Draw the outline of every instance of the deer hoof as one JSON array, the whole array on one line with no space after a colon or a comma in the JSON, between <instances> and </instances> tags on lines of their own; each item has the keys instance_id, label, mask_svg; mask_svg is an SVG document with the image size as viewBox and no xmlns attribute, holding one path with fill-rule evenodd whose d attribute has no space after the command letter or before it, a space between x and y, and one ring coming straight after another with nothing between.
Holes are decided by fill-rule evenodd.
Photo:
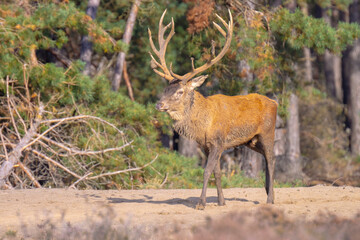
<instances>
[{"instance_id":1,"label":"deer hoof","mask_svg":"<svg viewBox=\"0 0 360 240\"><path fill-rule=\"evenodd\" d=\"M197 210L204 210L205 209L205 205L204 205L200 203L198 203L195 208Z\"/></svg>"}]
</instances>

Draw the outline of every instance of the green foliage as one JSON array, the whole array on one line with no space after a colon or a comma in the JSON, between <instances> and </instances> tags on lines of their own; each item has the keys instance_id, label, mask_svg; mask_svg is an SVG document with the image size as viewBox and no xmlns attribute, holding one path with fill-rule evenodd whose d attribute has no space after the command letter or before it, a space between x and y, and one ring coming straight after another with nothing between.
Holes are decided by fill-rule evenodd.
<instances>
[{"instance_id":1,"label":"green foliage","mask_svg":"<svg viewBox=\"0 0 360 240\"><path fill-rule=\"evenodd\" d=\"M288 9L281 8L274 16L270 22L270 26L272 31L277 34L293 48L298 49L305 47L311 48L321 54L327 49L335 53L339 53L360 36L360 29L359 24L339 23L337 30L333 28L322 19L317 19L310 16L305 16L298 8L294 13L290 13Z\"/></svg>"},{"instance_id":2,"label":"green foliage","mask_svg":"<svg viewBox=\"0 0 360 240\"><path fill-rule=\"evenodd\" d=\"M143 1L140 7L130 47L121 41L131 6L134 1L116 0L101 2L95 21L84 13L88 1L31 1L30 8L20 7L16 1L8 1L0 4L0 79L10 76L18 81L17 86L29 84L30 93L38 96L47 104L48 116L53 117L75 114L92 114L107 120L123 130L128 139L133 140L132 145L120 153L108 153L94 170L96 173L119 170L143 165L159 155L153 165L139 172L115 176L111 179L123 188L138 187L199 188L202 184L203 170L199 167L195 159L188 159L160 146L159 132L171 134L171 121L166 114L155 111L154 103L167 83L154 73L150 67L148 27L152 30L154 43L157 47L158 21L166 6L167 12L163 23L168 24L174 17L176 33L170 42L166 54L167 64L173 63L173 71L181 75L192 70L190 57L194 57L196 67L206 63L211 55L211 41L215 40L217 54L223 45L225 40L212 25L197 34L191 35L185 30L189 27L186 16L190 4L184 1ZM321 54L327 49L338 54L360 36L359 25L340 22L334 29L322 19L306 16L298 9L292 14L286 9L280 8L274 12L262 9L250 13L231 7L234 19L234 34L230 50L222 60L204 73L211 76L206 84L211 88L208 93L220 92L230 95L236 95L245 92L258 92L264 94L274 94L278 96L280 116L286 117L288 92L297 87L296 80L289 83L288 79L295 79L296 74L293 65L301 57L300 48L309 47ZM59 61L55 61L51 50L75 51L71 44L79 45L78 39L83 35L89 35L98 58L112 59L117 51L127 52L128 70L134 90L136 103L125 96L125 87L118 93L111 91L108 76L89 77L82 74L84 63L78 60L77 53L67 56L70 63L59 67ZM114 135L108 136L95 136L88 127L71 126L63 130L75 140L80 148L100 149L104 147L125 144L124 140L113 129L103 129ZM230 176L223 176L223 187L241 187L254 186L263 187L264 177L255 180L245 178L241 173ZM324 8L334 6L339 9L345 9L350 4L349 0L327 1L320 0L315 2ZM228 20L228 1L216 1L216 13ZM303 98L312 97L322 100L326 99L326 95L314 88L311 93L299 89ZM0 95L5 95L5 84L0 81ZM95 160L91 157L82 157L82 161L88 164ZM245 63L249 68L248 73L239 67L239 63ZM63 163L67 166L71 166L70 159L62 158ZM330 144L323 148L332 150L340 148ZM337 158L344 156L340 150L332 156ZM213 13L209 20L219 22ZM252 80L247 80L250 74L254 76ZM166 174L168 174L167 181L163 184ZM324 133L324 137L329 138L328 133ZM212 180L209 186L215 186ZM19 132L24 132L20 125Z\"/></svg>"},{"instance_id":3,"label":"green foliage","mask_svg":"<svg viewBox=\"0 0 360 240\"><path fill-rule=\"evenodd\" d=\"M57 4L51 3L39 3L30 15L25 9L19 7L14 3L0 5L0 16L2 20L0 27L0 36L2 40L0 46L0 65L2 66L0 70L0 78L10 76L22 82L24 73L33 91L41 93L43 100L47 101L51 98L57 97L60 104L68 104L75 101L87 101L92 99L92 82L88 77L83 75L81 71L84 65L79 61L73 61L71 65L66 69L55 66L55 64L47 62L43 64L39 64L36 54L36 51L62 47L68 42L69 38L68 34L72 31L76 31L80 34L89 34L92 38L95 48L101 51L108 52L118 51L126 48L123 43L114 43L110 36L97 24L90 19L84 12L80 12L72 2L68 3L62 2Z\"/></svg>"}]
</instances>

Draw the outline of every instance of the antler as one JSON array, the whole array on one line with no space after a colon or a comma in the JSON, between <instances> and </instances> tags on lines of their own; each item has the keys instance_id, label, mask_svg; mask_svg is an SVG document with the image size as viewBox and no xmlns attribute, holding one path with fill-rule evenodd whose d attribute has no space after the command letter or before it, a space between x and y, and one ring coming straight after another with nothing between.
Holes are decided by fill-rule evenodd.
<instances>
[{"instance_id":1,"label":"antler","mask_svg":"<svg viewBox=\"0 0 360 240\"><path fill-rule=\"evenodd\" d=\"M177 79L186 82L193 78L196 75L204 71L219 61L225 54L229 48L231 43L232 36L233 30L233 22L232 15L229 9L229 23L226 23L220 16L215 14L225 27L227 31L224 31L217 23L213 22L214 25L218 30L226 39L225 45L219 54L211 60L205 64L200 67L196 68L194 66L194 60L195 59L191 58L192 64L192 71L182 76L174 73L172 70L172 64L170 64L170 72L166 65L165 58L165 54L167 45L174 34L174 24L173 17L171 23L164 27L162 23L166 10L165 10L161 17L159 24L159 31L158 35L159 45L160 50L157 50L152 40L151 33L150 29L148 29L151 48L158 57L160 61L160 63L156 61L152 54L149 52L153 62L159 67L163 70L163 73L156 69L152 69L158 74L171 82L172 80ZM168 36L165 41L163 36L166 30L171 24L171 30ZM212 52L214 52L214 43Z\"/></svg>"},{"instance_id":2,"label":"antler","mask_svg":"<svg viewBox=\"0 0 360 240\"><path fill-rule=\"evenodd\" d=\"M171 74L166 65L165 56L167 46L170 40L175 33L174 28L174 22L172 17L171 23L170 23L164 27L163 24L163 19L165 15L167 10L166 9L163 13L159 22L158 43L159 41L159 50L157 50L153 42L151 35L151 31L149 28L148 31L150 44L153 51L159 59L161 63L157 62L151 53L150 51L149 53L153 62L158 67L162 69L163 73L157 70L158 69L153 69L155 73L156 73L162 77L163 77L169 81L175 80L174 79L174 78ZM169 34L166 39L165 41L164 38L164 34L167 29L171 24L171 30Z\"/></svg>"}]
</instances>

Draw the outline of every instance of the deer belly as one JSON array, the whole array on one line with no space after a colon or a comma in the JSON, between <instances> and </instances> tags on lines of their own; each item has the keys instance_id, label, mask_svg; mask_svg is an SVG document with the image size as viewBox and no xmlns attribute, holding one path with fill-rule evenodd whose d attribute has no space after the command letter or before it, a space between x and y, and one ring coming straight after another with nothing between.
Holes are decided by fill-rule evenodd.
<instances>
[{"instance_id":1,"label":"deer belly","mask_svg":"<svg viewBox=\"0 0 360 240\"><path fill-rule=\"evenodd\" d=\"M242 144L246 143L252 139L257 133L258 128L254 126L248 125L240 127L234 127L230 129L225 138L225 144L226 148L230 148L236 146L242 145Z\"/></svg>"}]
</instances>

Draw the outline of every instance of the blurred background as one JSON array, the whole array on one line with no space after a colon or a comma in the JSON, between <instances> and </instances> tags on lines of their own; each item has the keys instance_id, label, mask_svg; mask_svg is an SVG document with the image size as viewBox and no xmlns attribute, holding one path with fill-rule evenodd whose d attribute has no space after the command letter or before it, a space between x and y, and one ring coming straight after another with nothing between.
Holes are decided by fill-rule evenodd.
<instances>
[{"instance_id":1,"label":"blurred background","mask_svg":"<svg viewBox=\"0 0 360 240\"><path fill-rule=\"evenodd\" d=\"M168 83L152 71L148 27L157 46L158 19L166 8L165 25L174 19L176 32L169 44L166 55L167 63L172 62L174 72L182 75L191 70L191 57L195 58L195 65L200 66L212 58L212 40L217 51L224 45L224 39L212 24L218 14L228 21L227 9L231 10L234 21L234 32L230 50L220 62L205 72L210 76L199 91L206 96L214 94L238 95L256 92L275 99L279 103L275 137L276 173L276 186L308 186L318 184L360 186L360 17L359 0L272 1L246 0L186 0L182 1L168 0L90 0L86 1L56 0L5 0L0 3L0 125L1 129L0 174L6 188L62 187L71 186L81 189L192 188L202 187L202 169L207 159L195 142L181 137L171 129L172 122L168 116L155 110L155 103ZM223 174L222 180L224 187L262 187L264 180L264 161L261 155L244 147L224 151L221 159ZM14 168L6 169L6 162L12 162ZM151 165L141 168L152 160ZM215 185L212 178L210 186Z\"/></svg>"}]
</instances>

